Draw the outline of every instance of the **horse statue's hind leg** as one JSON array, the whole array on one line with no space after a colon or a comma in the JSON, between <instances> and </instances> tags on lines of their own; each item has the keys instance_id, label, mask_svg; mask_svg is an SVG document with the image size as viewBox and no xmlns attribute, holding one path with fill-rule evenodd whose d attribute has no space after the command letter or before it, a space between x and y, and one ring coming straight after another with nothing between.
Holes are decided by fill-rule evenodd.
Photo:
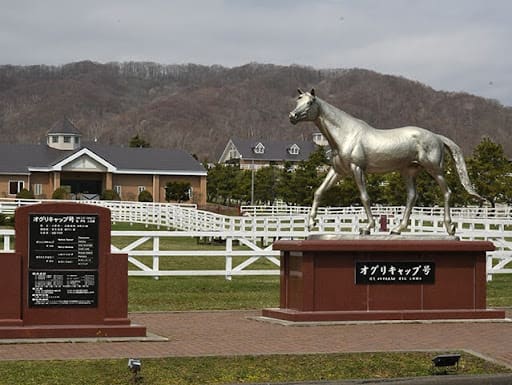
<instances>
[{"instance_id":1,"label":"horse statue's hind leg","mask_svg":"<svg viewBox=\"0 0 512 385\"><path fill-rule=\"evenodd\" d=\"M366 213L368 221L368 225L364 228L359 230L362 235L369 235L372 229L374 230L376 224L371 211L370 199L366 189L366 185L364 173L362 169L358 166L354 164L351 164L351 169L354 176L355 181L360 193L360 198Z\"/></svg>"},{"instance_id":2,"label":"horse statue's hind leg","mask_svg":"<svg viewBox=\"0 0 512 385\"><path fill-rule=\"evenodd\" d=\"M410 216L412 212L413 207L416 202L417 198L416 176L420 169L417 167L410 167L401 173L406 185L407 195L406 208L402 219L400 223L395 227L391 230L391 234L399 234L406 229L407 229Z\"/></svg>"},{"instance_id":3,"label":"horse statue's hind leg","mask_svg":"<svg viewBox=\"0 0 512 385\"><path fill-rule=\"evenodd\" d=\"M429 172L431 175L437 182L442 192L444 201L444 223L446 230L448 234L453 236L456 231L456 225L452 223L450 205L451 191L443 175L442 170L434 174Z\"/></svg>"},{"instance_id":4,"label":"horse statue's hind leg","mask_svg":"<svg viewBox=\"0 0 512 385\"><path fill-rule=\"evenodd\" d=\"M310 212L308 216L307 223L308 229L311 231L315 226L317 222L316 218L317 216L317 212L320 202L320 200L324 192L330 188L337 183L340 178L340 175L336 173L336 171L331 167L328 172L324 180L314 193L314 198L312 206Z\"/></svg>"}]
</instances>

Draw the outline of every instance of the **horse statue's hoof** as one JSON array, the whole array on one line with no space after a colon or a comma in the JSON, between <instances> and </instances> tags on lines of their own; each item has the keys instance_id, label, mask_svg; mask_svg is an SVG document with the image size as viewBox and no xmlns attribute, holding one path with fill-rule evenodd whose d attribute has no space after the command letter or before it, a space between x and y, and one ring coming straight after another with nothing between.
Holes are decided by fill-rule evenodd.
<instances>
[{"instance_id":1,"label":"horse statue's hoof","mask_svg":"<svg viewBox=\"0 0 512 385\"><path fill-rule=\"evenodd\" d=\"M401 235L401 232L397 230L392 230L390 233L390 235Z\"/></svg>"},{"instance_id":2,"label":"horse statue's hoof","mask_svg":"<svg viewBox=\"0 0 512 385\"><path fill-rule=\"evenodd\" d=\"M308 224L307 227L309 231L313 231L313 230L316 226L318 222L315 220L308 220Z\"/></svg>"}]
</instances>

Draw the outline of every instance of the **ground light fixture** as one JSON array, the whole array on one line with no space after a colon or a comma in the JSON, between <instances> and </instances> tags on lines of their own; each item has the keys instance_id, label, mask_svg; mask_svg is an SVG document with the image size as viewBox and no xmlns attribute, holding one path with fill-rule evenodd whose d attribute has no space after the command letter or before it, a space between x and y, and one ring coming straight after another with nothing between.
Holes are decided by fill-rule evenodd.
<instances>
[{"instance_id":1,"label":"ground light fixture","mask_svg":"<svg viewBox=\"0 0 512 385\"><path fill-rule=\"evenodd\" d=\"M141 370L141 360L139 359L133 358L129 358L128 361L128 368L131 372L132 374L132 378L131 380L133 384L134 384L138 383L141 378L139 375Z\"/></svg>"},{"instance_id":2,"label":"ground light fixture","mask_svg":"<svg viewBox=\"0 0 512 385\"><path fill-rule=\"evenodd\" d=\"M432 361L434 367L439 368L446 368L450 367L455 366L455 369L458 370L458 366L460 359L461 355L459 354L442 354L444 355L439 355L433 358Z\"/></svg>"}]
</instances>

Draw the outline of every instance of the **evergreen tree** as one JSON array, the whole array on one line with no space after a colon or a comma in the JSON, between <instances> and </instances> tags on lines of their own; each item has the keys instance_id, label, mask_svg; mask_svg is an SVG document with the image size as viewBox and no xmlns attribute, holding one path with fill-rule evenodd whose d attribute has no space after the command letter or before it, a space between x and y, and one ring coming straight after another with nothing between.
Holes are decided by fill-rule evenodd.
<instances>
[{"instance_id":1,"label":"evergreen tree","mask_svg":"<svg viewBox=\"0 0 512 385\"><path fill-rule=\"evenodd\" d=\"M141 137L137 134L131 138L129 142L129 147L131 147L146 148L151 147L150 143Z\"/></svg>"},{"instance_id":2,"label":"evergreen tree","mask_svg":"<svg viewBox=\"0 0 512 385\"><path fill-rule=\"evenodd\" d=\"M208 201L223 204L231 204L233 199L238 200L236 201L242 200L241 192L244 188L243 177L244 171L233 165L227 165L217 164L208 170L207 191L207 195Z\"/></svg>"},{"instance_id":3,"label":"evergreen tree","mask_svg":"<svg viewBox=\"0 0 512 385\"><path fill-rule=\"evenodd\" d=\"M486 137L480 143L475 149L472 157L468 162L469 174L477 192L483 197L487 199L494 207L496 203L512 203L512 167L510 162L505 155L501 144L494 143L492 140Z\"/></svg>"}]
</instances>

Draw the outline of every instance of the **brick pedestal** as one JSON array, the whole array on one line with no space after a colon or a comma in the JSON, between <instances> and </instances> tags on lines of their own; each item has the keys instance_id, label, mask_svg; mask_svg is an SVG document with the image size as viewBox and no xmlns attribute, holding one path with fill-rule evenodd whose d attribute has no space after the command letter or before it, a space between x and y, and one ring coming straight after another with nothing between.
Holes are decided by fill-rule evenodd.
<instances>
[{"instance_id":1,"label":"brick pedestal","mask_svg":"<svg viewBox=\"0 0 512 385\"><path fill-rule=\"evenodd\" d=\"M280 309L263 309L263 316L292 321L403 320L466 319L487 319L505 318L505 311L486 309L486 252L494 249L492 243L486 241L377 239L369 239L278 241L273 247L281 252ZM361 282L361 276L366 279L366 283L356 282L356 274Z\"/></svg>"}]
</instances>

